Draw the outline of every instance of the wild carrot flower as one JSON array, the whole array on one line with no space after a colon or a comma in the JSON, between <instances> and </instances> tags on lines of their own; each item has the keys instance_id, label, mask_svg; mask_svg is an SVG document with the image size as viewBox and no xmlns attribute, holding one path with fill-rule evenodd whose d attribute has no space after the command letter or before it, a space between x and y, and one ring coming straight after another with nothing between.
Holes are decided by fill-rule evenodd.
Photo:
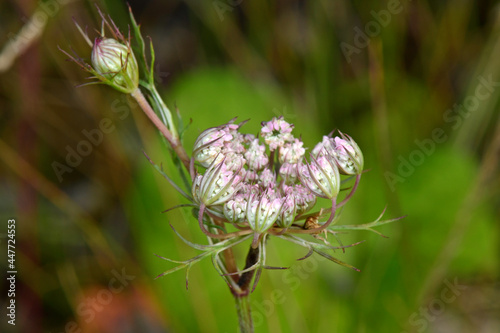
<instances>
[{"instance_id":1,"label":"wild carrot flower","mask_svg":"<svg viewBox=\"0 0 500 333\"><path fill-rule=\"evenodd\" d=\"M335 211L351 198L356 189L363 171L363 154L354 140L341 132L339 137L324 136L322 141L316 145L307 161L303 141L292 134L294 126L281 117L263 123L259 135L240 133L243 123L235 124L233 120L220 126L207 129L199 135L194 145L192 159L186 153L171 113L163 101L155 86L154 73L154 48L150 42L150 62L145 53L145 43L140 33L140 29L132 14L131 22L137 43L137 60L131 47L130 28L127 39L119 30L111 19L100 12L103 27L99 36L93 42L77 24L78 29L92 49L90 65L81 58L64 53L99 81L92 83L103 83L132 96L151 121L167 140L179 168L180 175L189 189L189 182L181 165L188 169L191 183L190 194L186 193L163 172L161 167L155 166L164 176L190 203L198 218L199 227L209 239L209 245L193 244L180 236L188 245L205 252L185 261L179 261L163 258L180 265L159 275L165 275L191 265L206 257L211 257L216 269L229 285L236 301L242 332L252 332L249 298L251 280L256 285L263 268L274 268L266 265L266 242L272 235L303 247L309 250L303 260L315 252L334 262L353 269L357 269L331 256L327 251L348 246L335 247L329 243L326 237L328 233L335 234L335 230L356 230L363 229L373 231L372 227L397 220L380 221L382 215L374 222L354 226L342 225L337 227L331 223L338 217ZM231 247L253 239L248 252L244 268L239 271ZM342 180L340 175L355 175L355 181L350 192L337 205L342 183L353 177ZM329 205L311 213L319 197L331 200ZM104 35L104 26L111 32L110 38ZM313 239L299 237L309 234Z\"/></svg>"},{"instance_id":2,"label":"wild carrot flower","mask_svg":"<svg viewBox=\"0 0 500 333\"><path fill-rule=\"evenodd\" d=\"M337 208L347 202L356 190L363 168L363 156L357 144L348 136L340 133L340 137L325 136L313 149L307 162L303 141L292 134L293 126L280 117L263 123L259 136L241 133L242 124L236 125L233 120L226 124L203 131L198 137L194 145L192 161L196 170L192 170L192 199L201 229L211 240L211 246L191 245L207 252L183 263L189 265L211 254L217 269L223 275L237 300L249 294L249 282L254 279L254 289L263 268L271 268L266 265L266 241L271 237L278 237L306 248L308 252L303 259L315 252L339 264L357 270L356 268L333 257L326 252L332 249L349 247L353 245L335 247L326 239L328 234L336 234L335 230L362 229L374 231L372 227L395 220L380 221L380 217L374 222L359 226L336 226L331 223L337 219ZM235 245L252 238L244 269L238 270L233 259L226 261L229 249ZM351 177L342 180L341 175L356 175L354 185L341 202L337 203L343 181L349 181ZM329 205L311 213L317 202L317 197L331 200ZM300 236L305 234L312 235L312 241ZM218 256L225 250L224 260Z\"/></svg>"}]
</instances>

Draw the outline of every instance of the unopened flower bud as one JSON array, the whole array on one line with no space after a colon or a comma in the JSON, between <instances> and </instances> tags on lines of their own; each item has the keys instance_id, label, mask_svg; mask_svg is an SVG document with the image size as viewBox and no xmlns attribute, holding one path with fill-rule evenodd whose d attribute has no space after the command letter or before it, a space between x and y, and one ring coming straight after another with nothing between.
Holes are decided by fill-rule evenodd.
<instances>
[{"instance_id":1,"label":"unopened flower bud","mask_svg":"<svg viewBox=\"0 0 500 333\"><path fill-rule=\"evenodd\" d=\"M204 175L197 175L193 181L192 190L192 194L195 202L202 203L206 206L219 205L224 203L229 200L238 189L238 187L242 179L237 173L228 169L224 161L223 161L218 164L213 163L207 170Z\"/></svg>"},{"instance_id":2,"label":"unopened flower bud","mask_svg":"<svg viewBox=\"0 0 500 333\"><path fill-rule=\"evenodd\" d=\"M363 155L359 147L353 139L349 136L340 132L342 138L336 137L333 140L333 150L335 159L339 168L339 171L341 174L350 175L360 174L363 170L363 166L364 162Z\"/></svg>"},{"instance_id":3,"label":"unopened flower bud","mask_svg":"<svg viewBox=\"0 0 500 333\"><path fill-rule=\"evenodd\" d=\"M231 123L207 129L200 134L194 144L193 155L196 161L205 167L209 167L213 162L218 163L224 159L226 151L224 151L224 145L234 139L232 132L236 130L239 126Z\"/></svg>"},{"instance_id":4,"label":"unopened flower bud","mask_svg":"<svg viewBox=\"0 0 500 333\"><path fill-rule=\"evenodd\" d=\"M245 212L247 204L247 196L243 194L238 194L228 201L224 203L223 210L224 215L227 219L229 221L234 223L239 222L243 222L246 216Z\"/></svg>"},{"instance_id":5,"label":"unopened flower bud","mask_svg":"<svg viewBox=\"0 0 500 333\"><path fill-rule=\"evenodd\" d=\"M94 69L101 77L102 81L120 91L126 93L131 93L137 89L139 82L139 78L138 65L130 46L121 43L111 38L100 37L95 39L92 51L91 60Z\"/></svg>"},{"instance_id":6,"label":"unopened flower bud","mask_svg":"<svg viewBox=\"0 0 500 333\"><path fill-rule=\"evenodd\" d=\"M277 220L277 224L281 227L283 228L287 228L291 226L294 220L294 219L296 212L296 206L295 201L293 195L288 195L283 199L283 203L281 212Z\"/></svg>"},{"instance_id":7,"label":"unopened flower bud","mask_svg":"<svg viewBox=\"0 0 500 333\"><path fill-rule=\"evenodd\" d=\"M338 167L341 174L348 175L354 175L362 173L363 169L364 159L361 150L354 140L349 136L339 131L341 137L332 138L328 136L324 136L322 142L318 143L312 151L312 155L315 157L324 156L328 158L333 158Z\"/></svg>"},{"instance_id":8,"label":"unopened flower bud","mask_svg":"<svg viewBox=\"0 0 500 333\"><path fill-rule=\"evenodd\" d=\"M299 176L303 184L312 192L317 196L330 199L337 197L340 190L340 177L338 168L335 162L321 153L317 159L311 156L311 163L299 166L298 170Z\"/></svg>"},{"instance_id":9,"label":"unopened flower bud","mask_svg":"<svg viewBox=\"0 0 500 333\"><path fill-rule=\"evenodd\" d=\"M283 203L283 199L277 196L272 189L268 189L260 195L255 195L248 201L246 211L247 219L251 229L259 233L262 233L266 231L272 226L279 216L281 212Z\"/></svg>"}]
</instances>

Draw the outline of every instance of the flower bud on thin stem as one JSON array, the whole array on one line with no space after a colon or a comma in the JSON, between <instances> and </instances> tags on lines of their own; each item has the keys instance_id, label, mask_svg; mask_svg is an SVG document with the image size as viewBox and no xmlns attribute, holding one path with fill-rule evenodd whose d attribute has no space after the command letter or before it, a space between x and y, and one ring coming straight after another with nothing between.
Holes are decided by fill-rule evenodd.
<instances>
[{"instance_id":1,"label":"flower bud on thin stem","mask_svg":"<svg viewBox=\"0 0 500 333\"><path fill-rule=\"evenodd\" d=\"M139 78L138 65L134 55L129 45L123 44L112 38L100 37L95 39L92 51L91 62L96 73L100 80L107 84L124 93L131 93L136 90L139 84Z\"/></svg>"}]
</instances>

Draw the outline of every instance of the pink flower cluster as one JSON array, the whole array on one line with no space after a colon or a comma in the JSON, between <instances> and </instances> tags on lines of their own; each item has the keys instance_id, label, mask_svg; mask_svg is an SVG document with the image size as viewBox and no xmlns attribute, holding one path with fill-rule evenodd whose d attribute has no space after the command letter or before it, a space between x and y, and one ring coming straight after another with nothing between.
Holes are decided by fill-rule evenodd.
<instances>
[{"instance_id":1,"label":"pink flower cluster","mask_svg":"<svg viewBox=\"0 0 500 333\"><path fill-rule=\"evenodd\" d=\"M242 228L248 227L258 234L266 233L272 227L285 229L290 228L298 216L308 211L315 205L317 197L327 198L335 201L340 190L340 174L359 175L363 167L363 156L357 144L349 137L341 133L339 137L334 138L327 136L313 149L310 162L304 161L305 149L301 140L292 135L293 126L280 117L262 123L262 128L258 136L240 133L241 124L237 125L232 122L217 127L208 129L201 133L195 142L193 154L194 161L207 170L203 174L195 174L192 189L192 194L195 202L201 206L206 207L211 214Z\"/></svg>"}]
</instances>

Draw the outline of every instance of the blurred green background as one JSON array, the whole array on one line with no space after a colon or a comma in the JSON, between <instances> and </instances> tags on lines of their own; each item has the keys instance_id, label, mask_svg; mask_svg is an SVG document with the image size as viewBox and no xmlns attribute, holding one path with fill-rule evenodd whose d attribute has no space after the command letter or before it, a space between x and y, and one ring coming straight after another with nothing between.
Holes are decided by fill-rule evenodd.
<instances>
[{"instance_id":1,"label":"blurred green background","mask_svg":"<svg viewBox=\"0 0 500 333\"><path fill-rule=\"evenodd\" d=\"M361 269L360 274L315 256L301 262L294 261L305 254L303 250L272 238L269 243L269 265L292 267L287 271L265 271L252 299L256 332L500 332L499 238L500 140L499 112L500 76L500 8L495 1L264 1L237 0L195 1L129 1L145 36L151 36L156 52L157 84L171 110L177 107L186 125L193 120L183 138L189 154L199 132L237 116L240 121L250 118L245 131L256 134L261 122L283 114L310 148L335 128L351 135L364 152L367 172L338 224L370 223L387 206L386 218L408 215L403 220L378 228L388 239L363 231L340 235L344 244L367 241L335 256ZM184 201L144 158L143 151L174 174L168 153L156 131L133 101L103 85L74 87L89 80L58 48L72 50L88 61L91 53L72 22L73 18L95 37L101 25L93 1L48 0L43 2L5 0L0 3L0 46L14 41L27 48L11 55L5 47L0 57L0 252L2 275L7 271L7 219L16 218L17 314L16 327L6 324L7 282L2 277L0 331L9 332L236 332L237 320L231 293L208 259L190 270L189 290L185 288L185 270L155 280L155 276L174 266L153 254L184 260L199 254L174 235L169 222L187 238L200 243L207 242L188 208L160 213ZM54 162L65 164L68 150L75 149L104 119L114 125L90 151L62 174L54 171ZM125 32L129 21L124 1L97 1ZM236 249L242 263L247 244Z\"/></svg>"}]
</instances>

